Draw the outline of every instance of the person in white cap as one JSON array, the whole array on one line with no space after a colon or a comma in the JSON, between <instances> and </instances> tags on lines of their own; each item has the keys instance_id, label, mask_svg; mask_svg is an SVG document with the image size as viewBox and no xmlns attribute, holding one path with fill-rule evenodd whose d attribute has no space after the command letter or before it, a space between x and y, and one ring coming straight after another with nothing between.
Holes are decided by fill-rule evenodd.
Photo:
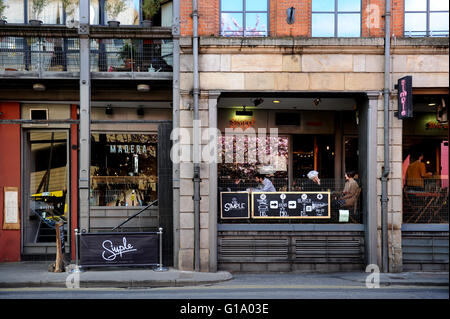
<instances>
[{"instance_id":1,"label":"person in white cap","mask_svg":"<svg viewBox=\"0 0 450 319\"><path fill-rule=\"evenodd\" d=\"M320 180L318 174L319 174L317 171L313 170L307 174L308 180L303 183L302 190L305 191L321 191L323 190L321 184L320 185Z\"/></svg>"}]
</instances>

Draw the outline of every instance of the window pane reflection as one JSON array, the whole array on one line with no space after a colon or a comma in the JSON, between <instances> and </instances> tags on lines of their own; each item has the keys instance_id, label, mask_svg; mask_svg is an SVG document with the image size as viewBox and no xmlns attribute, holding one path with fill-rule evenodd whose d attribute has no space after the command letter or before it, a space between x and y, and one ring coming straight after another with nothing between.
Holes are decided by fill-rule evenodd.
<instances>
[{"instance_id":1,"label":"window pane reflection","mask_svg":"<svg viewBox=\"0 0 450 319\"><path fill-rule=\"evenodd\" d=\"M360 35L360 14L339 14L338 17L338 36L341 37L359 37Z\"/></svg>"},{"instance_id":2,"label":"window pane reflection","mask_svg":"<svg viewBox=\"0 0 450 319\"><path fill-rule=\"evenodd\" d=\"M333 37L334 35L334 14L312 14L312 36L315 37Z\"/></svg>"},{"instance_id":3,"label":"window pane reflection","mask_svg":"<svg viewBox=\"0 0 450 319\"><path fill-rule=\"evenodd\" d=\"M141 206L149 204L152 201L157 199L157 134L105 133L93 133L91 141L91 205L97 206Z\"/></svg>"},{"instance_id":4,"label":"window pane reflection","mask_svg":"<svg viewBox=\"0 0 450 319\"><path fill-rule=\"evenodd\" d=\"M7 6L5 9L4 14L8 23L24 23L24 1L22 0L3 0L3 4Z\"/></svg>"}]
</instances>

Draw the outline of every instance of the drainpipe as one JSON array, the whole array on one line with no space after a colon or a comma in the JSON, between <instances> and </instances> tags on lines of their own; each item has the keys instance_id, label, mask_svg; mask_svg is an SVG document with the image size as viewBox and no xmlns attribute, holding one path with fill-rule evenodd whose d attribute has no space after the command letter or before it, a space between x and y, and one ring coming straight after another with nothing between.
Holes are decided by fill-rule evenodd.
<instances>
[{"instance_id":1,"label":"drainpipe","mask_svg":"<svg viewBox=\"0 0 450 319\"><path fill-rule=\"evenodd\" d=\"M382 272L388 272L388 227L387 223L388 217L388 207L387 184L390 171L389 154L389 108L390 86L390 43L391 21L391 0L385 0L385 47L384 58L385 62L384 75L384 163L382 175L382 214L381 218L382 222Z\"/></svg>"},{"instance_id":2,"label":"drainpipe","mask_svg":"<svg viewBox=\"0 0 450 319\"><path fill-rule=\"evenodd\" d=\"M173 18L172 25L173 47L173 123L173 129L180 128L180 115L179 111L180 107L180 49L179 41L180 37L180 0L173 0L172 14ZM174 264L175 268L178 268L179 240L179 234L180 222L179 218L180 202L179 203L180 195L180 165L179 161L173 161L173 209L174 241ZM174 139L173 144L179 144L178 136L173 136Z\"/></svg>"},{"instance_id":3,"label":"drainpipe","mask_svg":"<svg viewBox=\"0 0 450 319\"><path fill-rule=\"evenodd\" d=\"M200 135L199 128L200 130L199 115L199 82L198 59L198 7L197 0L193 0L193 11L192 15L193 19L193 60L194 64L193 69L193 102L194 106L193 123L193 149L194 173L193 177L194 187L194 270L199 272L200 266L200 165L199 161L200 149Z\"/></svg>"}]
</instances>

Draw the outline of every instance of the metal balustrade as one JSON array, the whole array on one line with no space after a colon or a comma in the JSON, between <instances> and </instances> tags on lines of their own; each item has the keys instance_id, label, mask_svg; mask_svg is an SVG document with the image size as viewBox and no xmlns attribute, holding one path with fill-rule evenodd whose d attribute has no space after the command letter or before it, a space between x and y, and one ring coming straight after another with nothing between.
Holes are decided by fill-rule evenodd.
<instances>
[{"instance_id":1,"label":"metal balustrade","mask_svg":"<svg viewBox=\"0 0 450 319\"><path fill-rule=\"evenodd\" d=\"M79 38L19 37L2 37L0 41L0 72L8 71L61 72L80 72L79 59ZM172 72L173 46L172 39L91 39L91 72L150 72L154 73L161 72Z\"/></svg>"}]
</instances>

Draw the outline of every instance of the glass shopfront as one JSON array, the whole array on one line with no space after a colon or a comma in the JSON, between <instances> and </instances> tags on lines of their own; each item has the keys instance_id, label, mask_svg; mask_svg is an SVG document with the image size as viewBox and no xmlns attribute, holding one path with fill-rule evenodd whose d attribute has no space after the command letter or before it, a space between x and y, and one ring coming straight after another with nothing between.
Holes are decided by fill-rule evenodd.
<instances>
[{"instance_id":1,"label":"glass shopfront","mask_svg":"<svg viewBox=\"0 0 450 319\"><path fill-rule=\"evenodd\" d=\"M157 149L158 137L156 133L140 134L116 132L118 133L93 133L91 137L91 206L145 206L157 199Z\"/></svg>"},{"instance_id":2,"label":"glass shopfront","mask_svg":"<svg viewBox=\"0 0 450 319\"><path fill-rule=\"evenodd\" d=\"M413 118L403 119L403 147L402 151L403 157L402 169L403 203L403 223L448 223L449 170L448 135L448 120L446 120L446 105L448 105L448 96L425 95L413 96L414 113Z\"/></svg>"},{"instance_id":3,"label":"glass shopfront","mask_svg":"<svg viewBox=\"0 0 450 319\"><path fill-rule=\"evenodd\" d=\"M249 192L248 200L249 212L249 223L363 223L360 190L361 182L358 175L359 169L359 129L356 111L342 111L322 112L314 111L254 110L250 113L244 113L228 108L219 109L219 128L223 135L219 139L218 184L219 223L242 223L242 217L247 215L243 212L235 212L239 218L228 218L221 214L221 193L228 192L226 196L230 202L223 208L241 207L240 199L247 201L241 193L233 198L232 192ZM279 213L287 218L264 218L252 216L257 204L252 196L252 192L259 192L256 188L260 185L255 178L259 172L270 180L279 196L284 192L298 194L298 199L286 200L286 205L298 207L303 193L312 191L309 184L310 180L307 176L310 171L317 171L321 184L313 189L320 200L310 206L320 206L324 195L328 198L329 213L327 218L302 218ZM354 194L351 205L343 206L341 200L346 183L345 172L351 172L357 174L353 179L359 187L358 192ZM276 129L277 135L271 135L271 127ZM283 196L276 205L284 205ZM262 129L266 135L260 134ZM267 198L274 195L266 194Z\"/></svg>"}]
</instances>

